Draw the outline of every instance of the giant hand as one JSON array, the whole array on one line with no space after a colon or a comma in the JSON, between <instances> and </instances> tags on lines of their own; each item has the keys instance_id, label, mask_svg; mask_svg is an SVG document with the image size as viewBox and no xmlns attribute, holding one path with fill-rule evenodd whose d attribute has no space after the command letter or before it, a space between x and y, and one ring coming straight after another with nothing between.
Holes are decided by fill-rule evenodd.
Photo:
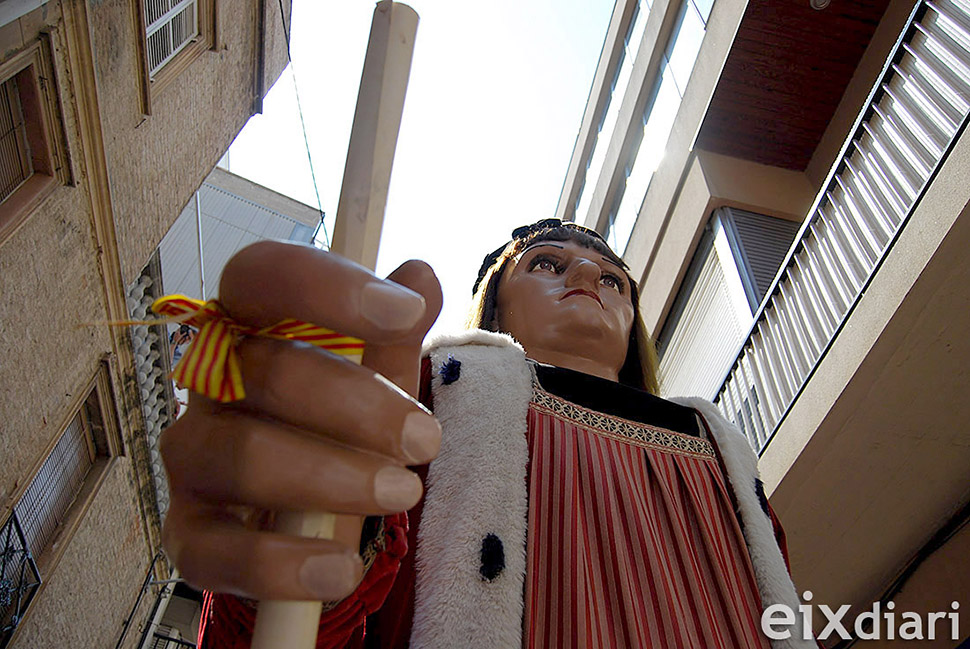
<instances>
[{"instance_id":1,"label":"giant hand","mask_svg":"<svg viewBox=\"0 0 970 649\"><path fill-rule=\"evenodd\" d=\"M399 512L414 506L421 496L421 481L404 466L428 463L438 452L441 427L413 397L417 391L421 343L441 308L441 291L433 271L424 262L408 261L382 281L363 268L337 256L306 247L262 241L239 252L224 269L219 299L235 321L262 328L289 317L312 322L367 341L362 367L304 343L248 338L240 346L246 400L224 405L193 394L186 415L164 432L161 443L171 491L171 503L163 531L165 548L184 577L198 587L260 599L339 599L351 593L362 575L357 549L334 541L284 536L258 525L266 511L297 510L369 515Z\"/></svg>"}]
</instances>

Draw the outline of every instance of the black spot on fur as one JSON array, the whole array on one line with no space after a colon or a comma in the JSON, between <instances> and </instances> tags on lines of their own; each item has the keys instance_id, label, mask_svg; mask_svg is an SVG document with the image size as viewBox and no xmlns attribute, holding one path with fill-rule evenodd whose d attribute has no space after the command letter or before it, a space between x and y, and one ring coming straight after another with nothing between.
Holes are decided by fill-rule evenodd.
<instances>
[{"instance_id":1,"label":"black spot on fur","mask_svg":"<svg viewBox=\"0 0 970 649\"><path fill-rule=\"evenodd\" d=\"M768 502L764 488L763 482L759 478L755 478L755 491L762 509L766 515L770 517Z\"/></svg>"},{"instance_id":2,"label":"black spot on fur","mask_svg":"<svg viewBox=\"0 0 970 649\"><path fill-rule=\"evenodd\" d=\"M444 385L448 385L458 380L460 376L460 372L461 362L457 360L449 353L448 361L442 364L439 374Z\"/></svg>"},{"instance_id":3,"label":"black spot on fur","mask_svg":"<svg viewBox=\"0 0 970 649\"><path fill-rule=\"evenodd\" d=\"M480 573L485 581L491 582L501 573L505 566L504 548L501 540L494 534L490 533L482 540Z\"/></svg>"}]
</instances>

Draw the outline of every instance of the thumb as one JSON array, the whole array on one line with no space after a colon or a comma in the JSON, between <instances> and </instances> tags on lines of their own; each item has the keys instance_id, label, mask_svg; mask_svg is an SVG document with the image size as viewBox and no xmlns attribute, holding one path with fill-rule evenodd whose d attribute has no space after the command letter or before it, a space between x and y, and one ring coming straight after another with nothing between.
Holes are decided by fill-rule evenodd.
<instances>
[{"instance_id":1,"label":"thumb","mask_svg":"<svg viewBox=\"0 0 970 649\"><path fill-rule=\"evenodd\" d=\"M425 336L435 321L441 309L442 303L441 288L437 278L429 265L421 261L411 260L403 264L389 275L389 279L418 293L424 297L426 305L425 314L407 335L393 344L386 345L366 344L361 364L379 373L414 397L418 394L421 348Z\"/></svg>"}]
</instances>

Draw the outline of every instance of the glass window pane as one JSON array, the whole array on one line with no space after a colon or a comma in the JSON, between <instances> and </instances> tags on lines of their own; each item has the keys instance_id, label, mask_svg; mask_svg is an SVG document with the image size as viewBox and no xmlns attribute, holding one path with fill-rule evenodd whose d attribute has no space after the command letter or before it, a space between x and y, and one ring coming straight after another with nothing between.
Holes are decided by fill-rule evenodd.
<instances>
[{"instance_id":1,"label":"glass window pane","mask_svg":"<svg viewBox=\"0 0 970 649\"><path fill-rule=\"evenodd\" d=\"M626 246L653 174L662 159L666 145L680 102L680 97L669 66L662 74L660 86L649 111L641 142L631 166L619 206L611 221L607 239L617 252L622 253Z\"/></svg>"},{"instance_id":2,"label":"glass window pane","mask_svg":"<svg viewBox=\"0 0 970 649\"><path fill-rule=\"evenodd\" d=\"M636 12L627 35L627 57L632 60L635 59L643 36L649 12L649 6L642 1L637 5Z\"/></svg>"},{"instance_id":3,"label":"glass window pane","mask_svg":"<svg viewBox=\"0 0 970 649\"><path fill-rule=\"evenodd\" d=\"M579 222L583 221L590 206L594 191L605 161L605 157L615 128L619 111L626 88L629 83L632 71L632 56L625 56L614 81L612 94L591 155L586 174L584 187L577 203L575 219Z\"/></svg>"},{"instance_id":4,"label":"glass window pane","mask_svg":"<svg viewBox=\"0 0 970 649\"><path fill-rule=\"evenodd\" d=\"M705 24L709 18L714 2L714 0L689 0L694 7Z\"/></svg>"},{"instance_id":5,"label":"glass window pane","mask_svg":"<svg viewBox=\"0 0 970 649\"><path fill-rule=\"evenodd\" d=\"M680 104L680 96L677 90L672 71L668 66L663 72L660 86L645 125L643 138L631 176L635 175L637 166L645 164L645 172L651 174L657 167L662 159L667 140Z\"/></svg>"},{"instance_id":6,"label":"glass window pane","mask_svg":"<svg viewBox=\"0 0 970 649\"><path fill-rule=\"evenodd\" d=\"M682 96L694 66L704 35L704 24L695 10L688 10L685 6L679 19L680 23L671 39L671 44L668 48L669 56L669 65L672 70L680 95Z\"/></svg>"}]
</instances>

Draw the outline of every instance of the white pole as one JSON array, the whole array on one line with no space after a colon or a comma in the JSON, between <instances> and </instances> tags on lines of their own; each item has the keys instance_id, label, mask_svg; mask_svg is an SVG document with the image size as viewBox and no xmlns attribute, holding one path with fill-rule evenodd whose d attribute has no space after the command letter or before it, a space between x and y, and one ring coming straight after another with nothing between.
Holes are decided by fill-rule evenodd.
<instances>
[{"instance_id":1,"label":"white pole","mask_svg":"<svg viewBox=\"0 0 970 649\"><path fill-rule=\"evenodd\" d=\"M418 14L406 4L383 0L376 5L366 54L338 207L331 250L374 270L382 226L394 154L400 126L418 21ZM321 602L265 601L259 605L252 645L253 649L311 649L315 647L321 609ZM277 532L319 538L335 538L355 548L359 543L361 520L353 516L338 516L323 512L310 513L290 512L277 516Z\"/></svg>"}]
</instances>

